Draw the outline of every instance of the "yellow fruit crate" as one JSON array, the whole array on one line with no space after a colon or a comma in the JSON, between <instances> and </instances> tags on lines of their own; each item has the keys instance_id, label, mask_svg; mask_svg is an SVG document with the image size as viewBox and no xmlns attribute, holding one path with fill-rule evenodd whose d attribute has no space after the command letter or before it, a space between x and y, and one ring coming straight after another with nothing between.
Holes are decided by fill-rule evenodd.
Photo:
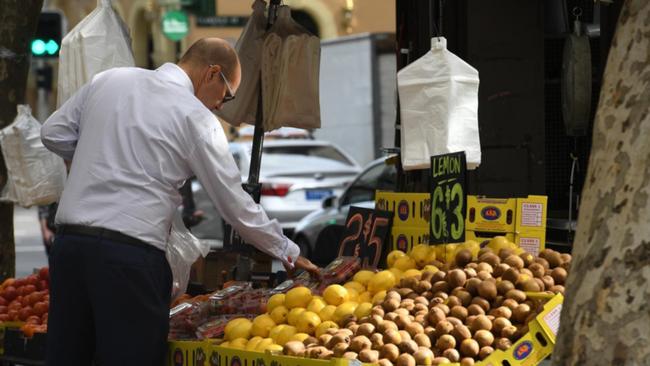
<instances>
[{"instance_id":1,"label":"yellow fruit crate","mask_svg":"<svg viewBox=\"0 0 650 366\"><path fill-rule=\"evenodd\" d=\"M429 228L429 224L431 217L430 193L403 193L384 191L377 191L375 198L376 208L394 213L393 223L393 227L416 227Z\"/></svg>"},{"instance_id":2,"label":"yellow fruit crate","mask_svg":"<svg viewBox=\"0 0 650 366\"><path fill-rule=\"evenodd\" d=\"M427 227L421 227L396 226L392 227L389 239L389 251L396 250L400 250L406 253L410 251L416 244L429 244L429 237L430 233L428 225Z\"/></svg>"},{"instance_id":3,"label":"yellow fruit crate","mask_svg":"<svg viewBox=\"0 0 650 366\"><path fill-rule=\"evenodd\" d=\"M467 200L466 230L478 232L484 232L511 233L515 231L516 215L517 199L497 198L491 198L468 195Z\"/></svg>"},{"instance_id":4,"label":"yellow fruit crate","mask_svg":"<svg viewBox=\"0 0 650 366\"><path fill-rule=\"evenodd\" d=\"M207 365L212 365L207 362L210 355L211 343L206 340L199 340L195 341L170 341L168 344L168 351L169 357L168 366L184 366Z\"/></svg>"}]
</instances>

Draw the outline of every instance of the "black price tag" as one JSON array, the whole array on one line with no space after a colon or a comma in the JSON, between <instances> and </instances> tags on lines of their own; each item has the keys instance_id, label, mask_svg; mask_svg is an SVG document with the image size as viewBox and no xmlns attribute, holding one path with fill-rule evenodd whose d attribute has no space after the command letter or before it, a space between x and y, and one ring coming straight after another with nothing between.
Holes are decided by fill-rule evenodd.
<instances>
[{"instance_id":1,"label":"black price tag","mask_svg":"<svg viewBox=\"0 0 650 366\"><path fill-rule=\"evenodd\" d=\"M392 225L393 212L377 210L351 206L344 227L344 233L339 250L339 256L352 256L362 258L362 267L377 267L385 256L387 239Z\"/></svg>"},{"instance_id":2,"label":"black price tag","mask_svg":"<svg viewBox=\"0 0 650 366\"><path fill-rule=\"evenodd\" d=\"M430 242L434 244L461 242L465 241L465 219L467 210L466 193L466 159L464 151L448 154L431 156L432 185L431 200L431 216L430 225L431 229Z\"/></svg>"}]
</instances>

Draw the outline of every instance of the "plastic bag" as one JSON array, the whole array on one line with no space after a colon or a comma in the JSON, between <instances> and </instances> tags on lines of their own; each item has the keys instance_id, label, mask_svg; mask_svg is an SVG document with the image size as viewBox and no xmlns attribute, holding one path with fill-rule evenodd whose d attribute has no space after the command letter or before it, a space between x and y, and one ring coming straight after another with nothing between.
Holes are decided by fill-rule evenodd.
<instances>
[{"instance_id":1,"label":"plastic bag","mask_svg":"<svg viewBox=\"0 0 650 366\"><path fill-rule=\"evenodd\" d=\"M166 249L166 256L172 272L173 277L172 292L172 301L184 294L187 288L191 266L200 256L206 257L210 249L209 245L200 241L200 240L190 233L183 223L180 213L176 212L172 224L171 230Z\"/></svg>"},{"instance_id":2,"label":"plastic bag","mask_svg":"<svg viewBox=\"0 0 650 366\"><path fill-rule=\"evenodd\" d=\"M31 108L27 105L17 105L17 116L11 124L0 131L0 145L7 169L8 179L0 198L4 200L11 201L24 207L29 207L33 205L46 205L57 201L62 193L66 177L66 168L62 159L50 151L42 144L40 135L41 125L31 114Z\"/></svg>"},{"instance_id":3,"label":"plastic bag","mask_svg":"<svg viewBox=\"0 0 650 366\"><path fill-rule=\"evenodd\" d=\"M255 124L258 103L259 91L260 67L263 36L265 34L266 18L264 14L266 6L264 2L260 0L256 0L252 6L253 12L235 46L241 65L241 82L235 99L228 103L223 105L222 109L216 112L216 114L231 125L238 126L242 123Z\"/></svg>"},{"instance_id":4,"label":"plastic bag","mask_svg":"<svg viewBox=\"0 0 650 366\"><path fill-rule=\"evenodd\" d=\"M114 11L109 0L98 0L98 6L62 39L59 61L58 92L57 107L59 107L82 86L87 83L98 73L114 67L134 66L135 64L131 48L131 40L126 26L122 20Z\"/></svg>"},{"instance_id":5,"label":"plastic bag","mask_svg":"<svg viewBox=\"0 0 650 366\"><path fill-rule=\"evenodd\" d=\"M481 153L478 123L478 96L479 80L478 71L457 56L447 50L445 37L432 38L432 49L422 57L398 72L398 89L400 101L402 141L401 149L402 163L405 170L430 168L430 156L461 151L465 151L468 169L475 169L481 162Z\"/></svg>"}]
</instances>

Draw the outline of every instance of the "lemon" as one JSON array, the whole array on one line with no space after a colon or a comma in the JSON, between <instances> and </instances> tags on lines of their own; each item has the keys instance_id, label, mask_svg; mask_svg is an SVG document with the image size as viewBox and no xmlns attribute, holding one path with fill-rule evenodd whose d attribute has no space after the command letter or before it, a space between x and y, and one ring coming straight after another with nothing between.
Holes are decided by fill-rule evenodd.
<instances>
[{"instance_id":1,"label":"lemon","mask_svg":"<svg viewBox=\"0 0 650 366\"><path fill-rule=\"evenodd\" d=\"M296 327L299 332L308 334L313 335L315 331L317 326L321 324L321 320L317 314L313 312L309 311L305 311L300 314L298 319Z\"/></svg>"},{"instance_id":2,"label":"lemon","mask_svg":"<svg viewBox=\"0 0 650 366\"><path fill-rule=\"evenodd\" d=\"M436 266L432 265L426 265L422 270L422 272L430 272L435 273L439 271L439 270Z\"/></svg>"},{"instance_id":3,"label":"lemon","mask_svg":"<svg viewBox=\"0 0 650 366\"><path fill-rule=\"evenodd\" d=\"M289 311L289 313L287 317L287 323L290 325L296 326L299 317L301 313L305 312L307 310L304 308L294 308Z\"/></svg>"},{"instance_id":4,"label":"lemon","mask_svg":"<svg viewBox=\"0 0 650 366\"><path fill-rule=\"evenodd\" d=\"M246 318L237 318L230 320L226 325L225 329L224 327L224 332L228 332L238 324L241 322L246 320Z\"/></svg>"},{"instance_id":5,"label":"lemon","mask_svg":"<svg viewBox=\"0 0 650 366\"><path fill-rule=\"evenodd\" d=\"M263 337L267 337L270 331L276 324L272 317L267 314L263 314L256 317L253 321L251 331L251 335L256 336Z\"/></svg>"},{"instance_id":6,"label":"lemon","mask_svg":"<svg viewBox=\"0 0 650 366\"><path fill-rule=\"evenodd\" d=\"M488 247L493 250L494 254L498 254L502 248L509 248L509 242L507 238L503 236L494 236L489 242L487 246Z\"/></svg>"},{"instance_id":7,"label":"lemon","mask_svg":"<svg viewBox=\"0 0 650 366\"><path fill-rule=\"evenodd\" d=\"M327 329L334 328L334 329L338 329L339 328L337 324L335 322L331 321L324 321L319 325L317 326L316 331L316 337L319 337L327 331Z\"/></svg>"},{"instance_id":8,"label":"lemon","mask_svg":"<svg viewBox=\"0 0 650 366\"><path fill-rule=\"evenodd\" d=\"M420 270L416 269L410 269L406 271L403 274L402 278L414 277L420 279L422 275L422 273Z\"/></svg>"},{"instance_id":9,"label":"lemon","mask_svg":"<svg viewBox=\"0 0 650 366\"><path fill-rule=\"evenodd\" d=\"M390 289L390 288L394 287L396 283L396 279L394 274L390 271L384 270L374 275L368 285L368 291L374 294L381 291ZM407 258L411 261L413 259Z\"/></svg>"},{"instance_id":10,"label":"lemon","mask_svg":"<svg viewBox=\"0 0 650 366\"><path fill-rule=\"evenodd\" d=\"M291 326L284 324L280 324L271 329L269 336L273 341L273 343L277 343L277 340L282 330L287 327L291 327Z\"/></svg>"},{"instance_id":11,"label":"lemon","mask_svg":"<svg viewBox=\"0 0 650 366\"><path fill-rule=\"evenodd\" d=\"M343 285L346 289L350 290L351 289L355 290L357 293L361 293L365 291L366 291L366 286L361 284L361 283L353 281L349 281L351 282L348 282Z\"/></svg>"},{"instance_id":12,"label":"lemon","mask_svg":"<svg viewBox=\"0 0 650 366\"><path fill-rule=\"evenodd\" d=\"M239 338L232 340L229 345L231 347L229 348L241 349L245 349L248 341L246 338Z\"/></svg>"},{"instance_id":13,"label":"lemon","mask_svg":"<svg viewBox=\"0 0 650 366\"><path fill-rule=\"evenodd\" d=\"M231 328L225 329L224 333L226 334L224 338L228 341L232 341L236 339L241 338L248 340L250 338L252 326L252 322L250 320L243 318L238 318L242 320L240 320L234 324Z\"/></svg>"},{"instance_id":14,"label":"lemon","mask_svg":"<svg viewBox=\"0 0 650 366\"><path fill-rule=\"evenodd\" d=\"M254 351L259 343L263 340L263 338L259 336L256 336L252 338L247 342L245 349L250 351Z\"/></svg>"},{"instance_id":15,"label":"lemon","mask_svg":"<svg viewBox=\"0 0 650 366\"><path fill-rule=\"evenodd\" d=\"M372 301L372 295L370 292L366 291L359 295L358 300L361 303L366 302L371 303Z\"/></svg>"},{"instance_id":16,"label":"lemon","mask_svg":"<svg viewBox=\"0 0 650 366\"><path fill-rule=\"evenodd\" d=\"M421 244L417 244L419 245L415 245L409 254L410 256L415 262L418 268L422 268L423 267L430 262L430 249L429 245Z\"/></svg>"},{"instance_id":17,"label":"lemon","mask_svg":"<svg viewBox=\"0 0 650 366\"><path fill-rule=\"evenodd\" d=\"M353 277L353 281L365 287L373 276L374 276L374 272L367 270L359 270Z\"/></svg>"},{"instance_id":18,"label":"lemon","mask_svg":"<svg viewBox=\"0 0 650 366\"><path fill-rule=\"evenodd\" d=\"M334 311L333 320L337 323L339 323L348 316L353 315L355 310L358 305L358 303L350 301L346 302L345 302L337 307L335 313Z\"/></svg>"},{"instance_id":19,"label":"lemon","mask_svg":"<svg viewBox=\"0 0 650 366\"><path fill-rule=\"evenodd\" d=\"M373 305L369 302L364 302L359 304L356 308L354 312L354 314L357 319L361 319L365 317L370 315Z\"/></svg>"},{"instance_id":20,"label":"lemon","mask_svg":"<svg viewBox=\"0 0 650 366\"><path fill-rule=\"evenodd\" d=\"M387 264L389 268L394 266L395 261L399 258L406 256L407 255L403 252L399 250L393 250L388 254L387 259Z\"/></svg>"},{"instance_id":21,"label":"lemon","mask_svg":"<svg viewBox=\"0 0 650 366\"><path fill-rule=\"evenodd\" d=\"M309 303L312 299L312 294L310 289L306 287L302 286L301 287L297 287L290 290L286 293L285 298L284 306L288 309L298 308L296 307L306 308Z\"/></svg>"},{"instance_id":22,"label":"lemon","mask_svg":"<svg viewBox=\"0 0 650 366\"><path fill-rule=\"evenodd\" d=\"M375 294L372 299L372 303L376 305L381 304L384 300L386 296L387 292L386 289Z\"/></svg>"},{"instance_id":23,"label":"lemon","mask_svg":"<svg viewBox=\"0 0 650 366\"><path fill-rule=\"evenodd\" d=\"M229 348L230 345L229 342L221 342L223 343L219 344L219 346L227 348Z\"/></svg>"},{"instance_id":24,"label":"lemon","mask_svg":"<svg viewBox=\"0 0 650 366\"><path fill-rule=\"evenodd\" d=\"M280 306L284 305L285 299L285 294L276 294L272 296L271 296L267 304L267 312L270 313L278 306Z\"/></svg>"},{"instance_id":25,"label":"lemon","mask_svg":"<svg viewBox=\"0 0 650 366\"><path fill-rule=\"evenodd\" d=\"M334 312L336 311L336 306L332 305L326 305L318 314L322 321L325 321L332 320Z\"/></svg>"},{"instance_id":26,"label":"lemon","mask_svg":"<svg viewBox=\"0 0 650 366\"><path fill-rule=\"evenodd\" d=\"M266 347L274 343L272 338L263 338L258 344L255 349L255 351L264 351Z\"/></svg>"},{"instance_id":27,"label":"lemon","mask_svg":"<svg viewBox=\"0 0 650 366\"><path fill-rule=\"evenodd\" d=\"M285 325L284 327L280 329L278 333L276 334L276 338L274 338L274 342L279 345L284 346L297 332L297 331L296 327L288 325Z\"/></svg>"},{"instance_id":28,"label":"lemon","mask_svg":"<svg viewBox=\"0 0 650 366\"><path fill-rule=\"evenodd\" d=\"M307 307L307 310L318 314L325 306L327 306L326 302L321 298L319 297L314 297Z\"/></svg>"},{"instance_id":29,"label":"lemon","mask_svg":"<svg viewBox=\"0 0 650 366\"><path fill-rule=\"evenodd\" d=\"M445 253L444 258L446 263L453 263L455 260L455 255L459 245L461 245L457 243L454 243L450 244L446 244L445 247Z\"/></svg>"},{"instance_id":30,"label":"lemon","mask_svg":"<svg viewBox=\"0 0 650 366\"><path fill-rule=\"evenodd\" d=\"M297 341L302 342L309 337L310 337L310 335L306 333L296 333L291 337L290 341Z\"/></svg>"},{"instance_id":31,"label":"lemon","mask_svg":"<svg viewBox=\"0 0 650 366\"><path fill-rule=\"evenodd\" d=\"M276 344L272 344L266 347L265 347L264 351L268 351L273 353L282 352L283 350L283 346Z\"/></svg>"},{"instance_id":32,"label":"lemon","mask_svg":"<svg viewBox=\"0 0 650 366\"><path fill-rule=\"evenodd\" d=\"M390 271L395 277L396 283L400 281L403 276L403 271L399 270L401 269L393 268L389 268L388 271Z\"/></svg>"},{"instance_id":33,"label":"lemon","mask_svg":"<svg viewBox=\"0 0 650 366\"><path fill-rule=\"evenodd\" d=\"M351 301L358 302L359 294L357 291L351 288L346 290L348 291L348 300Z\"/></svg>"},{"instance_id":34,"label":"lemon","mask_svg":"<svg viewBox=\"0 0 650 366\"><path fill-rule=\"evenodd\" d=\"M344 302L349 300L349 295L348 290L344 287L338 284L334 284L327 287L323 292L323 296L326 302L330 305L337 306Z\"/></svg>"},{"instance_id":35,"label":"lemon","mask_svg":"<svg viewBox=\"0 0 650 366\"><path fill-rule=\"evenodd\" d=\"M408 256L404 256L397 259L394 264L393 267L405 271L409 269L413 269L417 267L417 265L414 259Z\"/></svg>"},{"instance_id":36,"label":"lemon","mask_svg":"<svg viewBox=\"0 0 650 366\"><path fill-rule=\"evenodd\" d=\"M284 324L287 322L288 310L285 306L281 305L274 308L272 312L269 314L270 316L276 324Z\"/></svg>"}]
</instances>

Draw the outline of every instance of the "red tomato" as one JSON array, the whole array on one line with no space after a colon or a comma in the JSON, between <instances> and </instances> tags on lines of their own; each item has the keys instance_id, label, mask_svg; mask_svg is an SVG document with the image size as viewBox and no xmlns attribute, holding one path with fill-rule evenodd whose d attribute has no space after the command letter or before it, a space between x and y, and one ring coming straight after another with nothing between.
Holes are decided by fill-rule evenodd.
<instances>
[{"instance_id":1,"label":"red tomato","mask_svg":"<svg viewBox=\"0 0 650 366\"><path fill-rule=\"evenodd\" d=\"M28 284L36 286L40 279L38 275L33 274L25 278L26 284Z\"/></svg>"},{"instance_id":2,"label":"red tomato","mask_svg":"<svg viewBox=\"0 0 650 366\"><path fill-rule=\"evenodd\" d=\"M25 321L32 315L32 308L28 306L19 310L19 314L18 316L21 321Z\"/></svg>"},{"instance_id":3,"label":"red tomato","mask_svg":"<svg viewBox=\"0 0 650 366\"><path fill-rule=\"evenodd\" d=\"M10 319L9 315L7 314L0 314L0 323L3 322L9 321Z\"/></svg>"},{"instance_id":4,"label":"red tomato","mask_svg":"<svg viewBox=\"0 0 650 366\"><path fill-rule=\"evenodd\" d=\"M16 279L13 285L14 287L18 288L23 286L27 284L26 281L26 279L22 278L18 279Z\"/></svg>"},{"instance_id":5,"label":"red tomato","mask_svg":"<svg viewBox=\"0 0 650 366\"><path fill-rule=\"evenodd\" d=\"M18 320L19 313L18 310L14 310L10 309L8 312L8 316L10 321L14 321Z\"/></svg>"},{"instance_id":6,"label":"red tomato","mask_svg":"<svg viewBox=\"0 0 650 366\"><path fill-rule=\"evenodd\" d=\"M49 289L49 285L47 281L43 280L40 280L37 285L38 290L43 291L47 290Z\"/></svg>"},{"instance_id":7,"label":"red tomato","mask_svg":"<svg viewBox=\"0 0 650 366\"><path fill-rule=\"evenodd\" d=\"M36 291L37 290L35 285L29 284L20 288L19 291L22 296L25 296L30 294Z\"/></svg>"},{"instance_id":8,"label":"red tomato","mask_svg":"<svg viewBox=\"0 0 650 366\"><path fill-rule=\"evenodd\" d=\"M0 306L4 306L8 304L8 302L4 297L0 296Z\"/></svg>"},{"instance_id":9,"label":"red tomato","mask_svg":"<svg viewBox=\"0 0 650 366\"><path fill-rule=\"evenodd\" d=\"M2 305L1 307L0 305L0 314L7 314L8 310L9 310L7 306Z\"/></svg>"},{"instance_id":10,"label":"red tomato","mask_svg":"<svg viewBox=\"0 0 650 366\"><path fill-rule=\"evenodd\" d=\"M9 304L8 309L9 311L14 310L18 311L19 310L23 308L23 306L21 302L17 301L14 301Z\"/></svg>"},{"instance_id":11,"label":"red tomato","mask_svg":"<svg viewBox=\"0 0 650 366\"><path fill-rule=\"evenodd\" d=\"M38 302L34 304L33 311L34 315L40 316L39 317L48 312L48 305L44 302Z\"/></svg>"},{"instance_id":12,"label":"red tomato","mask_svg":"<svg viewBox=\"0 0 650 366\"><path fill-rule=\"evenodd\" d=\"M3 298L10 302L12 301L19 295L18 292L14 286L9 286L5 288Z\"/></svg>"},{"instance_id":13,"label":"red tomato","mask_svg":"<svg viewBox=\"0 0 650 366\"><path fill-rule=\"evenodd\" d=\"M30 338L33 337L35 330L37 325L27 323L20 328L26 338Z\"/></svg>"},{"instance_id":14,"label":"red tomato","mask_svg":"<svg viewBox=\"0 0 650 366\"><path fill-rule=\"evenodd\" d=\"M48 313L46 313L42 315L41 319L41 323L43 324L47 324L48 322Z\"/></svg>"},{"instance_id":15,"label":"red tomato","mask_svg":"<svg viewBox=\"0 0 650 366\"><path fill-rule=\"evenodd\" d=\"M3 282L1 286L0 284L0 288L6 288L8 286L13 286L14 282L15 284L15 279L13 278L8 278L4 281Z\"/></svg>"},{"instance_id":16,"label":"red tomato","mask_svg":"<svg viewBox=\"0 0 650 366\"><path fill-rule=\"evenodd\" d=\"M48 267L44 267L39 270L38 277L43 280L49 280L49 269Z\"/></svg>"}]
</instances>

